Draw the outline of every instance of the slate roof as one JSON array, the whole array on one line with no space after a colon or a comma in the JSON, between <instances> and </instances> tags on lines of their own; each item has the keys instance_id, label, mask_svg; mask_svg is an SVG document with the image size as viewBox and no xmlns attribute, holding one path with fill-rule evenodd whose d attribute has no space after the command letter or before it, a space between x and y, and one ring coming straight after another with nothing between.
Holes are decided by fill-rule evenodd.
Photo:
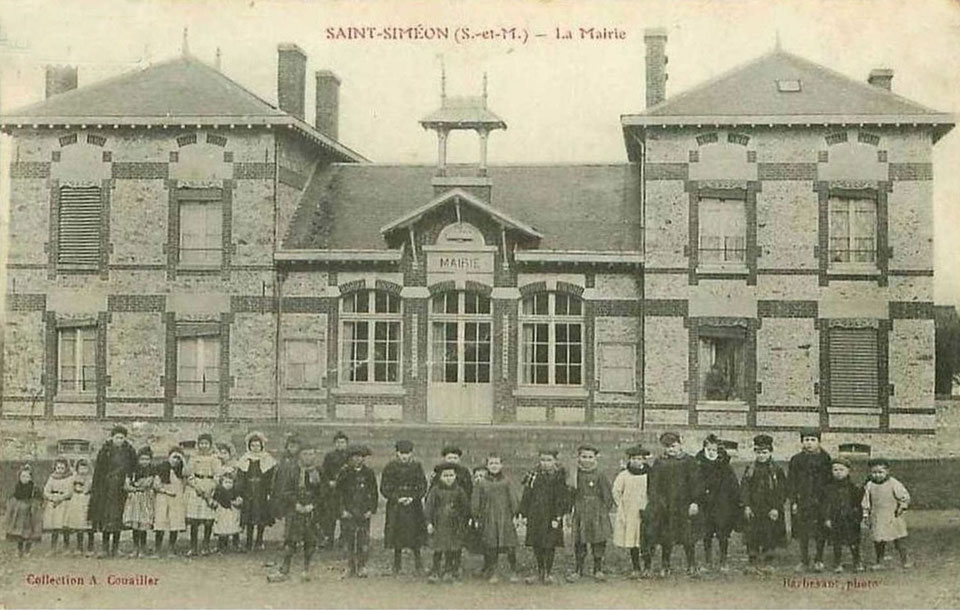
<instances>
[{"instance_id":1,"label":"slate roof","mask_svg":"<svg viewBox=\"0 0 960 610\"><path fill-rule=\"evenodd\" d=\"M69 124L155 125L286 125L312 141L330 149L344 160L364 161L362 156L323 134L307 123L277 108L212 67L189 55L185 55L53 96L43 101L12 111L0 118L0 125L9 130L14 126L35 124L46 125Z\"/></svg>"},{"instance_id":2,"label":"slate roof","mask_svg":"<svg viewBox=\"0 0 960 610\"><path fill-rule=\"evenodd\" d=\"M421 125L428 127L447 125L455 125L461 127L470 127L477 126L491 128L506 129L506 123L498 116L487 108L485 100L481 97L463 96L461 97L446 97L443 101L442 107L420 121Z\"/></svg>"},{"instance_id":3,"label":"slate roof","mask_svg":"<svg viewBox=\"0 0 960 610\"><path fill-rule=\"evenodd\" d=\"M640 249L640 191L637 167L632 164L608 165L538 165L494 166L487 169L492 185L490 205L504 214L529 225L544 235L539 245L540 249L599 251L634 251ZM431 181L436 171L433 165L333 164L315 173L304 194L284 240L283 249L386 249L381 227L402 217L433 200L435 195Z\"/></svg>"},{"instance_id":4,"label":"slate roof","mask_svg":"<svg viewBox=\"0 0 960 610\"><path fill-rule=\"evenodd\" d=\"M942 124L948 130L955 123L952 115L934 110L902 97L888 90L853 79L810 61L777 49L637 114L622 115L622 125L673 125L697 123L728 124L772 123L776 124L861 122L876 124L907 122ZM800 91L784 92L778 89L777 80L800 80Z\"/></svg>"}]
</instances>

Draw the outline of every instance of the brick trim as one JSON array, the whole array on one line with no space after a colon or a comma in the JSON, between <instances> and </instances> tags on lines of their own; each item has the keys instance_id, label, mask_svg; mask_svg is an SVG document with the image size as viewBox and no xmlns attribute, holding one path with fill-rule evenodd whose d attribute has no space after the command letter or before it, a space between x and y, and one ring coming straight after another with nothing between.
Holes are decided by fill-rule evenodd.
<instances>
[{"instance_id":1,"label":"brick trim","mask_svg":"<svg viewBox=\"0 0 960 610\"><path fill-rule=\"evenodd\" d=\"M7 311L20 312L33 312L46 310L46 294L40 293L8 293L6 296L6 307Z\"/></svg>"},{"instance_id":2,"label":"brick trim","mask_svg":"<svg viewBox=\"0 0 960 610\"><path fill-rule=\"evenodd\" d=\"M336 305L331 306L327 304L331 302L335 303L335 299L316 297L282 297L282 310L283 314L309 313L322 313L337 310Z\"/></svg>"},{"instance_id":3,"label":"brick trim","mask_svg":"<svg viewBox=\"0 0 960 610\"><path fill-rule=\"evenodd\" d=\"M96 415L99 419L105 416L105 407L106 389L109 384L109 380L107 368L107 327L110 316L108 312L99 312L97 316L96 341L96 358L95 367L97 376L96 383Z\"/></svg>"},{"instance_id":4,"label":"brick trim","mask_svg":"<svg viewBox=\"0 0 960 610\"><path fill-rule=\"evenodd\" d=\"M44 390L44 415L49 418L53 416L53 405L57 390L58 380L57 326L56 313L52 311L45 311L44 316L45 331L44 329L45 341L44 368L42 383Z\"/></svg>"},{"instance_id":5,"label":"brick trim","mask_svg":"<svg viewBox=\"0 0 960 610\"><path fill-rule=\"evenodd\" d=\"M112 192L114 185L114 181L110 179L105 179L101 181L100 191L101 201L101 208L99 244L100 249L98 269L100 279L109 279L110 236L110 220L111 214Z\"/></svg>"},{"instance_id":6,"label":"brick trim","mask_svg":"<svg viewBox=\"0 0 960 610\"><path fill-rule=\"evenodd\" d=\"M889 430L889 400L891 392L889 377L889 345L890 339L889 335L892 330L892 322L888 320L881 320L877 333L878 371L878 398L880 411L880 430Z\"/></svg>"},{"instance_id":7,"label":"brick trim","mask_svg":"<svg viewBox=\"0 0 960 610\"><path fill-rule=\"evenodd\" d=\"M757 305L759 318L812 318L816 319L818 316L818 302L810 300L758 300Z\"/></svg>"},{"instance_id":8,"label":"brick trim","mask_svg":"<svg viewBox=\"0 0 960 610\"><path fill-rule=\"evenodd\" d=\"M111 165L111 178L118 180L123 180L132 179L136 180L155 179L161 179L165 180L169 178L169 164L166 162L113 162Z\"/></svg>"},{"instance_id":9,"label":"brick trim","mask_svg":"<svg viewBox=\"0 0 960 610\"><path fill-rule=\"evenodd\" d=\"M761 181L748 181L745 188L720 188L700 184L696 181L686 181L685 188L689 195L688 216L688 241L687 245L688 263L688 285L697 285L700 279L706 278L719 279L738 279L745 277L747 286L756 286L758 267L757 260L759 255L757 217L757 194L761 189ZM746 227L745 244L745 261L747 269L746 274L730 273L714 273L698 271L699 263L699 201L704 198L732 199L743 201Z\"/></svg>"},{"instance_id":10,"label":"brick trim","mask_svg":"<svg viewBox=\"0 0 960 610\"><path fill-rule=\"evenodd\" d=\"M263 314L276 312L276 299L271 296L254 296L232 295L230 298L230 311L233 313L256 313Z\"/></svg>"},{"instance_id":11,"label":"brick trim","mask_svg":"<svg viewBox=\"0 0 960 610\"><path fill-rule=\"evenodd\" d=\"M48 181L49 190L48 231L47 253L48 257L47 264L47 275L48 279L56 279L57 273L57 264L59 253L59 226L60 204L60 195L59 182L56 178Z\"/></svg>"},{"instance_id":12,"label":"brick trim","mask_svg":"<svg viewBox=\"0 0 960 610\"><path fill-rule=\"evenodd\" d=\"M165 249L167 257L166 268L168 281L176 279L178 274L194 275L199 273L205 275L218 274L225 280L229 280L232 269L232 258L235 248L232 242L233 189L236 183L232 180L224 179L220 188L200 189L206 191L219 191L220 196L219 201L221 208L221 262L219 268L196 270L179 268L180 216L181 194L190 189L180 188L176 180L167 180L165 184L168 191L168 228ZM185 201L190 199L184 196Z\"/></svg>"},{"instance_id":13,"label":"brick trim","mask_svg":"<svg viewBox=\"0 0 960 610\"><path fill-rule=\"evenodd\" d=\"M891 320L896 319L915 319L930 320L934 319L934 303L926 301L917 302L895 301L889 301L889 317Z\"/></svg>"},{"instance_id":14,"label":"brick trim","mask_svg":"<svg viewBox=\"0 0 960 610\"><path fill-rule=\"evenodd\" d=\"M647 299L643 301L643 312L644 316L653 317L688 317L688 300L684 299Z\"/></svg>"},{"instance_id":15,"label":"brick trim","mask_svg":"<svg viewBox=\"0 0 960 610\"><path fill-rule=\"evenodd\" d=\"M877 279L879 287L886 287L889 283L889 262L891 253L889 243L888 193L893 185L889 182L879 182L877 196L877 236L876 240L877 246L877 265L880 271L880 275Z\"/></svg>"},{"instance_id":16,"label":"brick trim","mask_svg":"<svg viewBox=\"0 0 960 610\"><path fill-rule=\"evenodd\" d=\"M166 295L138 295L134 294L128 295L117 294L107 296L107 308L109 312L161 313L165 311L166 303Z\"/></svg>"},{"instance_id":17,"label":"brick trim","mask_svg":"<svg viewBox=\"0 0 960 610\"><path fill-rule=\"evenodd\" d=\"M547 286L545 281L540 281L536 282L532 282L519 287L519 291L522 298L537 293L547 291Z\"/></svg>"},{"instance_id":18,"label":"brick trim","mask_svg":"<svg viewBox=\"0 0 960 610\"><path fill-rule=\"evenodd\" d=\"M646 180L650 181L673 180L680 180L684 181L688 180L689 174L689 167L687 163L645 163L644 168L644 175Z\"/></svg>"},{"instance_id":19,"label":"brick trim","mask_svg":"<svg viewBox=\"0 0 960 610\"><path fill-rule=\"evenodd\" d=\"M374 289L400 296L403 286L397 283L390 281L380 279L376 279Z\"/></svg>"},{"instance_id":20,"label":"brick trim","mask_svg":"<svg viewBox=\"0 0 960 610\"><path fill-rule=\"evenodd\" d=\"M234 172L234 179L239 180L246 180L250 179L257 180L262 180L273 179L274 175L274 164L271 162L236 162L233 164Z\"/></svg>"},{"instance_id":21,"label":"brick trim","mask_svg":"<svg viewBox=\"0 0 960 610\"><path fill-rule=\"evenodd\" d=\"M557 281L555 291L559 293L566 293L581 298L584 291L584 287L579 285L564 281Z\"/></svg>"},{"instance_id":22,"label":"brick trim","mask_svg":"<svg viewBox=\"0 0 960 610\"><path fill-rule=\"evenodd\" d=\"M22 161L20 162L14 162L10 164L10 179L49 179L51 172L51 162L38 162Z\"/></svg>"},{"instance_id":23,"label":"brick trim","mask_svg":"<svg viewBox=\"0 0 960 610\"><path fill-rule=\"evenodd\" d=\"M366 279L358 279L340 284L339 287L341 295L344 296L348 294L366 289Z\"/></svg>"},{"instance_id":24,"label":"brick trim","mask_svg":"<svg viewBox=\"0 0 960 610\"><path fill-rule=\"evenodd\" d=\"M235 184L233 180L223 180L223 185L221 193L221 214L222 226L221 230L222 244L221 269L221 276L223 280L229 280L231 271L232 257L234 250L234 246L232 240L233 218L233 191Z\"/></svg>"},{"instance_id":25,"label":"brick trim","mask_svg":"<svg viewBox=\"0 0 960 610\"><path fill-rule=\"evenodd\" d=\"M607 300L597 300L585 301L585 306L590 305L595 313L600 316L640 317L642 309L640 300L621 300L609 299ZM585 318L586 316L586 306L585 308Z\"/></svg>"},{"instance_id":26,"label":"brick trim","mask_svg":"<svg viewBox=\"0 0 960 610\"><path fill-rule=\"evenodd\" d=\"M167 280L176 280L179 255L179 201L176 182L167 180L166 185L168 192L168 197L167 240L165 246L165 251L167 256L166 269Z\"/></svg>"},{"instance_id":27,"label":"brick trim","mask_svg":"<svg viewBox=\"0 0 960 610\"><path fill-rule=\"evenodd\" d=\"M816 180L818 171L817 163L804 163L757 163L758 175L758 180L763 181L807 181Z\"/></svg>"},{"instance_id":28,"label":"brick trim","mask_svg":"<svg viewBox=\"0 0 960 610\"><path fill-rule=\"evenodd\" d=\"M479 282L471 280L467 280L464 285L464 289L469 292L474 292L489 297L492 293L492 286Z\"/></svg>"},{"instance_id":29,"label":"brick trim","mask_svg":"<svg viewBox=\"0 0 960 610\"><path fill-rule=\"evenodd\" d=\"M747 418L747 425L751 427L756 426L757 384L757 320L752 318L722 317L703 317L699 318L688 318L688 376L687 383L690 424L695 425L699 424L697 406L699 395L699 350L700 328L708 326L737 326L745 329L745 336L743 360L744 364L744 394L743 401L748 405Z\"/></svg>"},{"instance_id":30,"label":"brick trim","mask_svg":"<svg viewBox=\"0 0 960 610\"><path fill-rule=\"evenodd\" d=\"M933 167L932 163L888 163L888 177L889 181L929 181L933 180Z\"/></svg>"},{"instance_id":31,"label":"brick trim","mask_svg":"<svg viewBox=\"0 0 960 610\"><path fill-rule=\"evenodd\" d=\"M219 367L220 371L219 390L219 415L221 419L228 416L229 400L230 388L232 384L232 379L230 375L230 327L234 317L232 313L222 313L220 317L220 356ZM280 357L276 353L274 357Z\"/></svg>"},{"instance_id":32,"label":"brick trim","mask_svg":"<svg viewBox=\"0 0 960 610\"><path fill-rule=\"evenodd\" d=\"M166 311L163 315L165 340L164 375L161 381L163 387L164 401L164 418L169 419L174 416L174 401L176 396L177 382L177 354L176 331L176 313Z\"/></svg>"},{"instance_id":33,"label":"brick trim","mask_svg":"<svg viewBox=\"0 0 960 610\"><path fill-rule=\"evenodd\" d=\"M826 181L814 182L814 191L818 193L818 244L815 255L818 259L819 286L828 286L831 280L852 280L877 281L878 286L884 287L889 285L889 261L890 257L889 238L888 193L892 188L892 183L881 181L876 183L876 187L860 188L850 188L839 184L833 185ZM879 274L829 274L829 200L831 196L871 199L876 200L877 212L876 261Z\"/></svg>"}]
</instances>

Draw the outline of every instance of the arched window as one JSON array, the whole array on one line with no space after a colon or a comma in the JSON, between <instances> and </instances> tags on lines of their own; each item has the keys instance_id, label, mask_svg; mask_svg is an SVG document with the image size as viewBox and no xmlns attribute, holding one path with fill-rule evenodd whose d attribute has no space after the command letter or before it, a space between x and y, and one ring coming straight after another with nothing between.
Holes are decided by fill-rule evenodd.
<instances>
[{"instance_id":1,"label":"arched window","mask_svg":"<svg viewBox=\"0 0 960 610\"><path fill-rule=\"evenodd\" d=\"M341 318L342 356L341 360L342 382L349 383L375 382L380 383L400 383L401 324L402 316L400 299L398 295L383 290L360 290L346 295L341 299Z\"/></svg>"},{"instance_id":2,"label":"arched window","mask_svg":"<svg viewBox=\"0 0 960 610\"><path fill-rule=\"evenodd\" d=\"M522 298L520 313L521 343L521 385L549 385L578 386L583 384L583 303L578 296L557 292L539 292Z\"/></svg>"}]
</instances>

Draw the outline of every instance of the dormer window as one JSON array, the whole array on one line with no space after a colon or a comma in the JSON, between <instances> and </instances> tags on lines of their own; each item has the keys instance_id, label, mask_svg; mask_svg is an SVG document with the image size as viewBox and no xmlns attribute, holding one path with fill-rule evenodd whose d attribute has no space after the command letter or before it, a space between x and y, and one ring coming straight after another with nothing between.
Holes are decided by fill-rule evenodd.
<instances>
[{"instance_id":1,"label":"dormer window","mask_svg":"<svg viewBox=\"0 0 960 610\"><path fill-rule=\"evenodd\" d=\"M799 92L802 90L802 82L798 79L778 79L776 82L778 91L786 93Z\"/></svg>"}]
</instances>

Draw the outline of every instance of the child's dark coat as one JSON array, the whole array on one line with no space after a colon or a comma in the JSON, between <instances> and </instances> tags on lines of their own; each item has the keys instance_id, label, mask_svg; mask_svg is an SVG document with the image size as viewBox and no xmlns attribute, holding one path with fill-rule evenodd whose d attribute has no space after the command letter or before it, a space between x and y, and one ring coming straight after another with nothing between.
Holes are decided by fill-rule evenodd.
<instances>
[{"instance_id":1,"label":"child's dark coat","mask_svg":"<svg viewBox=\"0 0 960 610\"><path fill-rule=\"evenodd\" d=\"M861 529L863 488L853 483L848 477L842 480L833 479L826 486L824 497L824 519L830 521L831 527L826 529L828 538L833 544L844 545L851 545L860 543Z\"/></svg>"},{"instance_id":2,"label":"child's dark coat","mask_svg":"<svg viewBox=\"0 0 960 610\"><path fill-rule=\"evenodd\" d=\"M810 453L802 451L794 455L789 462L788 473L788 501L797 504L797 510L792 519L791 531L794 538L819 537L823 535L822 525L824 508L822 504L825 488L832 478L831 470L832 462L828 453L821 449L816 452Z\"/></svg>"},{"instance_id":3,"label":"child's dark coat","mask_svg":"<svg viewBox=\"0 0 960 610\"><path fill-rule=\"evenodd\" d=\"M675 545L687 545L693 542L693 531L691 518L689 514L690 505L697 502L701 495L696 460L691 456L685 454L678 457L664 456L658 459L651 470L648 509L651 514L650 524L651 528L652 544L659 544L665 547L671 547Z\"/></svg>"},{"instance_id":4,"label":"child's dark coat","mask_svg":"<svg viewBox=\"0 0 960 610\"><path fill-rule=\"evenodd\" d=\"M597 468L589 471L578 469L576 473L576 479L574 493L572 522L576 543L600 543L608 541L612 536L612 526L610 518L610 513L614 506L611 483L607 477Z\"/></svg>"},{"instance_id":5,"label":"child's dark coat","mask_svg":"<svg viewBox=\"0 0 960 610\"><path fill-rule=\"evenodd\" d=\"M550 473L538 468L527 474L522 483L523 491L520 506L520 514L527 519L525 545L537 548L563 547L563 534L560 522L564 514L570 509L570 495L566 483L566 473L561 467ZM558 524L556 528L551 525L554 521Z\"/></svg>"},{"instance_id":6,"label":"child's dark coat","mask_svg":"<svg viewBox=\"0 0 960 610\"><path fill-rule=\"evenodd\" d=\"M698 501L699 511L699 534L704 537L718 536L726 539L737 526L741 515L739 483L730 463L730 456L721 448L716 460L712 461L707 459L703 450L697 453L696 457L701 495Z\"/></svg>"},{"instance_id":7,"label":"child's dark coat","mask_svg":"<svg viewBox=\"0 0 960 610\"><path fill-rule=\"evenodd\" d=\"M428 523L432 524L434 529L431 547L436 551L457 551L464 547L467 521L470 513L469 500L463 489L455 483L449 487L438 481L432 487L426 496L425 507L425 515Z\"/></svg>"},{"instance_id":8,"label":"child's dark coat","mask_svg":"<svg viewBox=\"0 0 960 610\"><path fill-rule=\"evenodd\" d=\"M381 475L380 492L387 499L384 535L384 543L386 547L395 549L410 548L418 549L426 543L426 523L423 507L423 498L427 490L426 476L420 462L414 460L404 463L396 459L387 464ZM414 500L408 505L400 505L399 498L409 497Z\"/></svg>"},{"instance_id":9,"label":"child's dark coat","mask_svg":"<svg viewBox=\"0 0 960 610\"><path fill-rule=\"evenodd\" d=\"M472 514L480 530L480 541L483 546L490 548L498 548L517 547L518 541L513 521L519 510L519 501L510 483L502 472L497 475L490 475L475 486L472 499Z\"/></svg>"},{"instance_id":10,"label":"child's dark coat","mask_svg":"<svg viewBox=\"0 0 960 610\"><path fill-rule=\"evenodd\" d=\"M782 469L771 461L765 463L753 462L748 465L742 477L740 486L742 507L751 509L753 514L752 518L743 520L744 539L748 549L770 549L785 545L785 528L784 505L786 498L786 477ZM779 512L777 520L769 520L770 509L775 509Z\"/></svg>"}]
</instances>

